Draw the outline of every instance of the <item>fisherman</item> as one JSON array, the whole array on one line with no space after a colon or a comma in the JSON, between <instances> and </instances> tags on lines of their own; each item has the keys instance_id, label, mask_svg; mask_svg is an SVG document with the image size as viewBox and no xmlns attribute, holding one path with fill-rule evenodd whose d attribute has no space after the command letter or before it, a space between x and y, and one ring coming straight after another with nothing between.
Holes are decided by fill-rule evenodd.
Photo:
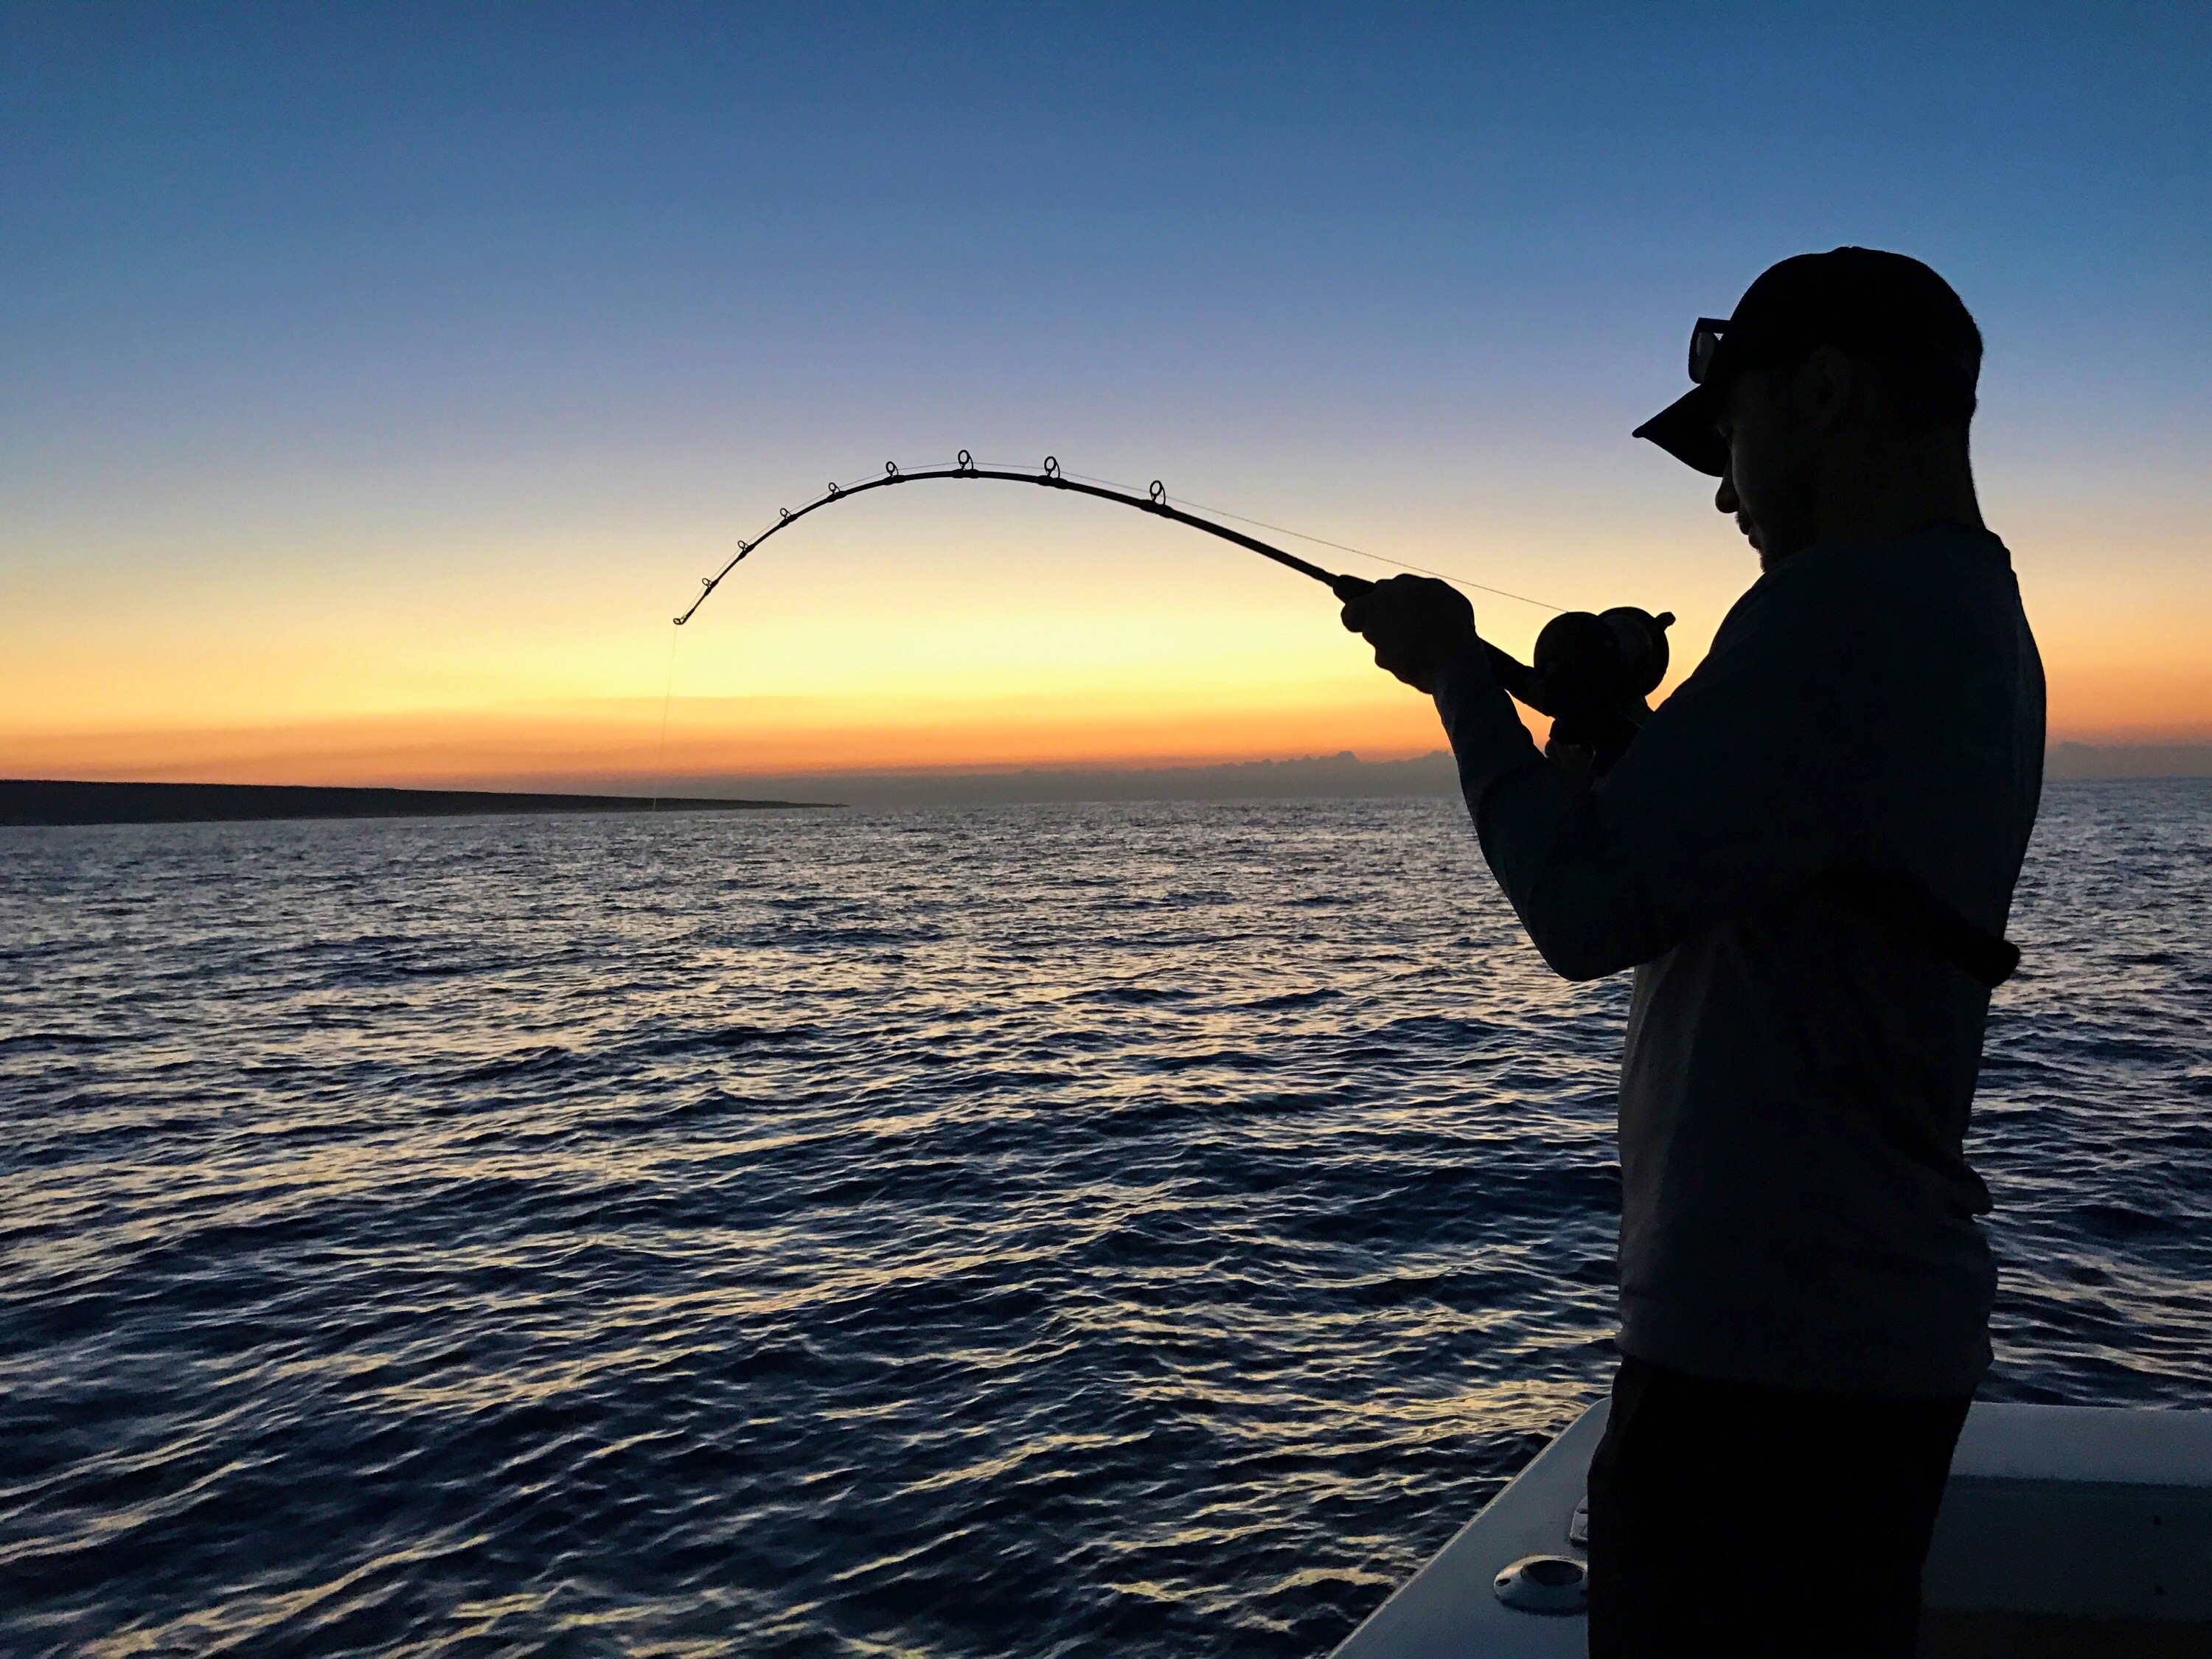
<instances>
[{"instance_id":1,"label":"fisherman","mask_svg":"<svg viewBox=\"0 0 2212 1659\"><path fill-rule=\"evenodd\" d=\"M2044 743L2045 683L2005 545L1983 526L1968 459L1982 338L1959 295L1929 266L1900 255L1850 246L1785 259L1758 277L1726 320L1700 319L1692 338L1689 392L1636 433L1720 483L1715 500L1757 550L1762 574L1727 614L1704 661L1646 720L1620 761L1594 786L1539 752L1486 662L1468 600L1439 581L1401 575L1349 600L1343 615L1385 669L1436 699L1485 857L1538 951L1571 981L1635 969L1619 1100L1621 1192L1620 1361L1607 1429L1589 1473L1591 1655L1911 1655L1923 1563L1968 1401L1988 1367L1994 1267L1978 1219L1990 1200L1962 1155L1990 994L1942 945L1945 935L2001 936L2038 806ZM1914 896L1917 911L1854 897L1867 886Z\"/></svg>"}]
</instances>

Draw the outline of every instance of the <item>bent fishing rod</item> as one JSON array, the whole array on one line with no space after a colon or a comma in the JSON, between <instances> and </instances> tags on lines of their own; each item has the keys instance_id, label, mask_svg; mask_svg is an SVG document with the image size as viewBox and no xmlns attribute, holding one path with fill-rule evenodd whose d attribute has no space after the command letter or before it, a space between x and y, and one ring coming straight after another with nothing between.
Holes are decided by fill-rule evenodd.
<instances>
[{"instance_id":1,"label":"bent fishing rod","mask_svg":"<svg viewBox=\"0 0 2212 1659\"><path fill-rule=\"evenodd\" d=\"M1554 743L1589 750L1595 771L1607 769L1649 712L1647 699L1663 677L1669 659L1666 629L1675 621L1672 613L1652 614L1633 607L1618 607L1601 613L1564 612L1550 620L1538 637L1529 665L1485 641L1480 642L1493 674L1509 695L1554 720ZM1146 497L1066 476L1053 455L1036 472L980 465L963 448L953 465L908 471L886 462L883 474L847 486L831 483L824 493L795 510L786 508L757 537L738 542L738 550L674 622L683 627L736 568L770 538L823 507L875 490L919 482L949 479L1000 481L1073 492L1144 512L1225 540L1317 581L1346 601L1374 586L1364 578L1336 573L1252 536L1170 503L1163 483L1154 479Z\"/></svg>"}]
</instances>

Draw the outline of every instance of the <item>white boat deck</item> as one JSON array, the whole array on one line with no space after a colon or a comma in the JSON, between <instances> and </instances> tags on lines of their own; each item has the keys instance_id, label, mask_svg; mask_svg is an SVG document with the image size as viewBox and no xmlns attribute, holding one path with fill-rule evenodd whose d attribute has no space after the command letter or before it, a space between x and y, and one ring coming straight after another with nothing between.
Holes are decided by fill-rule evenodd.
<instances>
[{"instance_id":1,"label":"white boat deck","mask_svg":"<svg viewBox=\"0 0 2212 1659\"><path fill-rule=\"evenodd\" d=\"M2036 1659L2039 1656L2201 1656L2212 1659L2212 1413L1977 1403L1962 1432L1926 1570L1922 1652L1934 1659ZM1586 1652L1584 1618L1520 1611L1501 1601L1493 1581L1510 1563L1535 1554L1582 1559L1567 1534L1607 1411L1604 1401L1588 1410L1336 1650L1336 1659L1564 1659Z\"/></svg>"}]
</instances>

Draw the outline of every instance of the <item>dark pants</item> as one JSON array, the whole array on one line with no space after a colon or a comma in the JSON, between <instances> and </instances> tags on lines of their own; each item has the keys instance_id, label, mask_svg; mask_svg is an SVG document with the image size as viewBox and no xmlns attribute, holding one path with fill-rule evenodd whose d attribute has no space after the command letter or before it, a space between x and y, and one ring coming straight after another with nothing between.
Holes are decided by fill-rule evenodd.
<instances>
[{"instance_id":1,"label":"dark pants","mask_svg":"<svg viewBox=\"0 0 2212 1659\"><path fill-rule=\"evenodd\" d=\"M1895 1400L1798 1392L1707 1380L1626 1357L1615 1379L1609 1423L1589 1468L1589 1654L1595 1658L1851 1656L1851 1659L1911 1659L1920 1604L1920 1575L1967 1400Z\"/></svg>"}]
</instances>

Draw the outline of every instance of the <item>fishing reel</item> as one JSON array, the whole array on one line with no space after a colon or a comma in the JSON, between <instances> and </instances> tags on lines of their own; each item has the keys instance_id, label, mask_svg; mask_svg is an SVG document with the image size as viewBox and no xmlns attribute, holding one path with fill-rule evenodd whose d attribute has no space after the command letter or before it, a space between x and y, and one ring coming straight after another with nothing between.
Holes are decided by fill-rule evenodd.
<instances>
[{"instance_id":1,"label":"fishing reel","mask_svg":"<svg viewBox=\"0 0 2212 1659\"><path fill-rule=\"evenodd\" d=\"M1653 614L1636 607L1617 607L1601 613L1565 612L1550 620L1538 636L1529 665L1493 652L1492 664L1504 689L1519 701L1553 718L1547 756L1582 778L1601 777L1619 759L1650 711L1647 699L1665 677L1670 657L1667 630L1676 619L1672 612Z\"/></svg>"}]
</instances>

